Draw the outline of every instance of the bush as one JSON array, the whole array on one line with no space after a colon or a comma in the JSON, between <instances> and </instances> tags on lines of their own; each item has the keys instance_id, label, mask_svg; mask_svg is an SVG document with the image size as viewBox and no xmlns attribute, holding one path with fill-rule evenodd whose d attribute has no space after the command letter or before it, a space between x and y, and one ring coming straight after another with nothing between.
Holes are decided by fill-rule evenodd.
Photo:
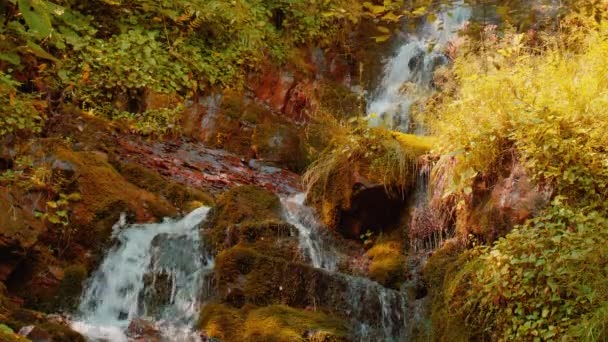
<instances>
[{"instance_id":1,"label":"bush","mask_svg":"<svg viewBox=\"0 0 608 342\"><path fill-rule=\"evenodd\" d=\"M10 134L16 133L31 134L40 132L44 123L44 116L34 107L34 97L18 93L16 88L21 84L16 81L10 76L0 70L0 137ZM41 105L44 106L43 102Z\"/></svg>"},{"instance_id":2,"label":"bush","mask_svg":"<svg viewBox=\"0 0 608 342\"><path fill-rule=\"evenodd\" d=\"M503 172L505 159L516 158L523 164L535 182L553 190L552 202L541 214L515 229L492 246L480 246L466 253L467 262L458 261L462 267L443 283L442 289L445 301L434 304L448 306L444 314L463 323L472 337L496 340L593 340L605 338L606 303L608 299L605 280L607 275L608 209L608 151L604 148L608 142L608 114L605 109L608 104L608 41L605 36L608 29L602 21L594 31L585 26L581 29L586 37L574 52L557 44L547 45L542 52L527 49L522 43L522 36L512 35L496 43L495 50L487 55L470 54L459 57L455 65L456 78L460 84L460 90L435 108L435 134L439 137L437 151L445 155L435 169L435 174L449 179L445 195L466 199L472 195L474 183L482 177ZM570 32L580 32L577 27L569 27Z\"/></svg>"}]
</instances>

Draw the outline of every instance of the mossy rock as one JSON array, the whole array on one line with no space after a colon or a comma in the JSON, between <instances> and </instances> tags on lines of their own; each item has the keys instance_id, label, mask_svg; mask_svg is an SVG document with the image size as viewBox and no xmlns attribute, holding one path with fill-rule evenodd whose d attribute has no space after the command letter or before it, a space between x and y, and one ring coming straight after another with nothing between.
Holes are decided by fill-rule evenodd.
<instances>
[{"instance_id":1,"label":"mossy rock","mask_svg":"<svg viewBox=\"0 0 608 342\"><path fill-rule=\"evenodd\" d=\"M236 244L236 241L225 241L231 239L231 235L237 234L240 228L252 235L256 224L263 222L279 222L283 219L281 212L282 208L279 198L273 193L267 190L256 186L248 185L234 188L223 194L218 198L216 207L213 208L207 221L205 232L211 244L216 251L220 251L224 248Z\"/></svg>"},{"instance_id":2,"label":"mossy rock","mask_svg":"<svg viewBox=\"0 0 608 342\"><path fill-rule=\"evenodd\" d=\"M0 341L9 342L29 342L30 340L21 336L17 334L9 327L4 324L0 324Z\"/></svg>"},{"instance_id":3,"label":"mossy rock","mask_svg":"<svg viewBox=\"0 0 608 342\"><path fill-rule=\"evenodd\" d=\"M71 225L78 228L73 239L88 248L92 248L96 253L100 253L107 242L110 235L112 226L122 212L131 212L137 222L157 220L164 217L175 216L178 212L173 205L163 198L140 188L126 180L108 161L108 157L104 153L86 152L75 152L63 146L59 145L52 149L51 156L55 159L72 165L75 171L74 180L75 191L81 194L81 200L73 204L71 219ZM107 222L110 216L113 222Z\"/></svg>"},{"instance_id":4,"label":"mossy rock","mask_svg":"<svg viewBox=\"0 0 608 342\"><path fill-rule=\"evenodd\" d=\"M254 342L313 341L344 341L347 334L347 330L344 322L334 317L321 312L315 312L296 309L283 305L275 305L253 310L249 313L245 322L243 332L243 340Z\"/></svg>"},{"instance_id":5,"label":"mossy rock","mask_svg":"<svg viewBox=\"0 0 608 342\"><path fill-rule=\"evenodd\" d=\"M366 107L366 102L364 97L358 94L348 87L342 84L325 82L318 87L318 94L320 109L328 111L338 118L342 119L346 119L360 115Z\"/></svg>"},{"instance_id":6,"label":"mossy rock","mask_svg":"<svg viewBox=\"0 0 608 342\"><path fill-rule=\"evenodd\" d=\"M15 339L16 334L11 335L9 331L18 331L22 328L28 326L34 326L50 336L52 341L79 342L85 342L84 336L73 330L69 326L49 321L45 315L39 312L17 307L13 304L10 304L9 307L2 308L0 315L1 324L6 328L0 328L0 341L19 342L29 341L30 340L19 336Z\"/></svg>"},{"instance_id":7,"label":"mossy rock","mask_svg":"<svg viewBox=\"0 0 608 342\"><path fill-rule=\"evenodd\" d=\"M330 308L336 303L340 302L342 298L333 298L345 288L346 284L342 278L336 277L327 272L316 269L308 265L279 257L272 256L271 252L267 254L265 250L256 250L250 246L239 244L220 253L216 258L215 277L219 290L220 288L219 299L236 307L241 307L248 304L258 306L281 304L303 308L317 305L322 302Z\"/></svg>"},{"instance_id":8,"label":"mossy rock","mask_svg":"<svg viewBox=\"0 0 608 342\"><path fill-rule=\"evenodd\" d=\"M342 131L327 134L335 134L330 143L330 147L324 150L306 172L304 178L308 191L308 201L320 211L323 224L335 230L344 218L344 213L352 213L357 210L364 211L365 207L358 208L353 204L355 195L363 193L365 189L382 189L386 200L401 198L403 200L416 184L419 168L424 161L422 157L429 152L435 140L429 137L422 137L390 131L382 128L367 128L363 129L356 127L344 128L339 125L336 129Z\"/></svg>"},{"instance_id":9,"label":"mossy rock","mask_svg":"<svg viewBox=\"0 0 608 342\"><path fill-rule=\"evenodd\" d=\"M385 286L397 289L405 281L406 273L406 258L403 253L403 249L398 242L392 241L387 242L381 242L376 244L365 253L371 259L371 263L369 267L369 277L374 280Z\"/></svg>"},{"instance_id":10,"label":"mossy rock","mask_svg":"<svg viewBox=\"0 0 608 342\"><path fill-rule=\"evenodd\" d=\"M198 325L200 330L202 330L208 337L222 341L228 342L233 341L240 341L240 337L244 323L243 312L240 310L221 304L207 304L202 309Z\"/></svg>"},{"instance_id":11,"label":"mossy rock","mask_svg":"<svg viewBox=\"0 0 608 342\"><path fill-rule=\"evenodd\" d=\"M467 257L466 253L463 254L464 247L458 241L450 240L432 254L427 261L422 270L422 276L430 295L431 303L430 314L431 330L426 332L428 336L420 337L419 340L454 341L470 341L470 333L467 329L467 325L457 317L450 313L448 301L446 297L446 293L452 286L452 282L455 278L455 274L460 270L466 261Z\"/></svg>"},{"instance_id":12,"label":"mossy rock","mask_svg":"<svg viewBox=\"0 0 608 342\"><path fill-rule=\"evenodd\" d=\"M219 304L210 304L203 309L199 326L209 337L218 339L222 341L277 342L297 341L332 342L346 341L347 331L346 326L343 321L320 311L315 312L298 309L283 305L273 305L259 308L247 307L239 310Z\"/></svg>"},{"instance_id":13,"label":"mossy rock","mask_svg":"<svg viewBox=\"0 0 608 342\"><path fill-rule=\"evenodd\" d=\"M63 269L64 276L60 283L57 291L55 307L63 311L71 311L77 307L84 283L86 281L88 273L84 265L80 264L74 264Z\"/></svg>"},{"instance_id":14,"label":"mossy rock","mask_svg":"<svg viewBox=\"0 0 608 342\"><path fill-rule=\"evenodd\" d=\"M301 128L290 122L278 122L273 118L269 118L255 127L252 138L252 142L258 157L263 160L296 171L303 170L308 164L308 158L306 155L304 142L301 138Z\"/></svg>"},{"instance_id":15,"label":"mossy rock","mask_svg":"<svg viewBox=\"0 0 608 342\"><path fill-rule=\"evenodd\" d=\"M112 161L112 164L116 166L121 175L129 182L143 189L161 196L169 201L178 208L187 211L192 210L191 204L197 202L203 205L213 205L213 200L212 196L202 191L171 181L165 179L158 173L139 164L128 162L123 163L118 161Z\"/></svg>"},{"instance_id":16,"label":"mossy rock","mask_svg":"<svg viewBox=\"0 0 608 342\"><path fill-rule=\"evenodd\" d=\"M203 135L203 140L206 145L216 148L220 148L239 155L263 160L293 170L300 170L308 163L302 141L305 132L302 127L274 113L269 109L244 95L236 92L225 91L219 110L206 126L206 131Z\"/></svg>"}]
</instances>

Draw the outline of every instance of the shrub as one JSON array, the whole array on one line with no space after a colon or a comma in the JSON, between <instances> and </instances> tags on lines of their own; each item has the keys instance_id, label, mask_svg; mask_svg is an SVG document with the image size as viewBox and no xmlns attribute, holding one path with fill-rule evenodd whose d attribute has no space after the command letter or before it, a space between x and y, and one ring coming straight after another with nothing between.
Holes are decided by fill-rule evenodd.
<instances>
[{"instance_id":1,"label":"shrub","mask_svg":"<svg viewBox=\"0 0 608 342\"><path fill-rule=\"evenodd\" d=\"M34 107L34 97L27 95L18 93L16 88L21 84L16 81L10 76L0 70L0 137L10 134L17 133L29 134L34 133L39 133L43 126L45 117ZM44 107L44 102L40 103Z\"/></svg>"},{"instance_id":2,"label":"shrub","mask_svg":"<svg viewBox=\"0 0 608 342\"><path fill-rule=\"evenodd\" d=\"M466 253L466 263L459 258L460 270L444 282L442 289L445 301L434 304L448 306L443 315L462 321L470 335L481 339L510 340L600 339L605 337L605 304L608 300L605 281L608 233L608 207L605 201L608 195L608 152L605 148L607 142L608 115L605 109L608 101L608 62L605 57L608 52L607 27L601 22L592 30L583 26L585 38L575 51L558 44L547 45L542 52L527 49L521 42L521 36L511 35L497 43L495 53L462 55L455 63L455 73L461 89L450 98L436 107L434 132L438 137L437 151L445 155L435 169L435 174L448 179L445 195L466 199L472 195L474 184L479 178L503 172L505 155L519 159L535 182L553 189L552 202L545 210L490 246L477 247ZM576 27L569 29L578 32Z\"/></svg>"}]
</instances>

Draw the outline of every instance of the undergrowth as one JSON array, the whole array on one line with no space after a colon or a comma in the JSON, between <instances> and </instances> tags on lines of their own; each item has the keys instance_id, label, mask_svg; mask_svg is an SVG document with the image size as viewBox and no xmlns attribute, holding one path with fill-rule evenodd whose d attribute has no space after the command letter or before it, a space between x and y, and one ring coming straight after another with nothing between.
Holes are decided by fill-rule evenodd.
<instances>
[{"instance_id":1,"label":"undergrowth","mask_svg":"<svg viewBox=\"0 0 608 342\"><path fill-rule=\"evenodd\" d=\"M364 176L370 181L384 185L388 188L403 190L410 185L417 169L418 157L429 151L434 141L431 137L416 136L392 131L384 128L368 126L365 119L351 119L346 122L336 119L326 114L321 116L322 124L326 136L330 137L326 143L326 147L304 175L304 182L309 189L320 188L322 193L331 186L330 179L349 178L354 173Z\"/></svg>"},{"instance_id":2,"label":"undergrowth","mask_svg":"<svg viewBox=\"0 0 608 342\"><path fill-rule=\"evenodd\" d=\"M605 21L606 2L594 1L594 16L586 17L576 13L564 21L566 36L543 37L544 45L540 49L527 44L523 35L508 34L487 44L492 47L484 52L462 53L456 60L454 70L458 90L434 108L432 122L438 140L436 151L443 155L433 174L444 179L444 198L455 197L464 200L472 196L477 182L487 176L501 172L507 153L521 162L534 182L552 190L551 203L545 210L490 246L478 246L466 253L467 262L458 261L462 267L444 282L440 294L443 298L433 310L446 310L436 324L465 325L468 336L501 341L514 340L579 340L600 341L608 339L606 331L608 292L605 280L608 275L608 206L605 200L608 196L608 137L605 133L608 126L608 59L607 27Z\"/></svg>"}]
</instances>

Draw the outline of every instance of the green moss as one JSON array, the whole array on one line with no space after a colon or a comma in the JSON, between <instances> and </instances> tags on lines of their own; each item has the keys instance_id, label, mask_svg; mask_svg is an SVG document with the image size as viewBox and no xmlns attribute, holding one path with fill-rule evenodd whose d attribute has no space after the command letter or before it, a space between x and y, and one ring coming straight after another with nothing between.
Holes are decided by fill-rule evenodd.
<instances>
[{"instance_id":1,"label":"green moss","mask_svg":"<svg viewBox=\"0 0 608 342\"><path fill-rule=\"evenodd\" d=\"M29 342L30 340L21 336L16 334L11 328L3 324L0 324L0 341L9 342Z\"/></svg>"},{"instance_id":2,"label":"green moss","mask_svg":"<svg viewBox=\"0 0 608 342\"><path fill-rule=\"evenodd\" d=\"M240 228L250 225L250 228L242 228L246 231L253 231L253 225L266 221L279 221L282 219L281 214L281 206L279 198L271 192L262 188L254 186L243 186L234 188L223 194L218 198L216 207L213 209L207 224L206 233L213 247L218 251L237 243L237 241L230 241Z\"/></svg>"},{"instance_id":3,"label":"green moss","mask_svg":"<svg viewBox=\"0 0 608 342\"><path fill-rule=\"evenodd\" d=\"M270 221L242 224L238 227L238 231L241 241L252 243L262 239L279 237L284 236L289 236L291 232L295 230L292 226L281 221L271 220Z\"/></svg>"},{"instance_id":4,"label":"green moss","mask_svg":"<svg viewBox=\"0 0 608 342\"><path fill-rule=\"evenodd\" d=\"M239 310L220 304L207 304L202 310L198 326L208 337L218 339L221 341L239 341L241 332L241 328L244 324L244 319L241 312Z\"/></svg>"},{"instance_id":5,"label":"green moss","mask_svg":"<svg viewBox=\"0 0 608 342\"><path fill-rule=\"evenodd\" d=\"M244 325L243 336L244 341L268 342L301 341L305 339L307 333L316 337L317 342L322 336L324 341L340 341L346 338L346 327L342 321L321 312L314 312L296 309L282 305L275 305L253 310L248 315Z\"/></svg>"},{"instance_id":6,"label":"green moss","mask_svg":"<svg viewBox=\"0 0 608 342\"><path fill-rule=\"evenodd\" d=\"M58 288L56 298L56 307L61 310L70 311L77 307L79 297L83 287L83 283L87 277L87 269L82 264L77 264L66 267L63 271L64 275Z\"/></svg>"},{"instance_id":7,"label":"green moss","mask_svg":"<svg viewBox=\"0 0 608 342\"><path fill-rule=\"evenodd\" d=\"M175 182L164 179L161 175L154 171L136 163L122 163L115 160L113 163L124 178L131 183L145 190L162 196L168 200L177 207L184 210L190 210L190 204L193 202L198 202L205 205L211 205L214 199L209 195L199 190L191 188Z\"/></svg>"},{"instance_id":8,"label":"green moss","mask_svg":"<svg viewBox=\"0 0 608 342\"><path fill-rule=\"evenodd\" d=\"M239 310L220 304L209 304L203 308L199 326L209 337L228 342L234 341L265 342L309 341L314 342L330 342L345 341L347 333L346 327L343 321L322 312L315 312L298 309L283 305L275 305L259 308L245 307Z\"/></svg>"},{"instance_id":9,"label":"green moss","mask_svg":"<svg viewBox=\"0 0 608 342\"><path fill-rule=\"evenodd\" d=\"M431 299L431 310L430 314L431 326L431 331L426 331L428 340L443 341L469 341L471 336L472 332L468 331L465 323L460 318L452 314L450 309L451 305L447 296L447 292L456 291L453 287L455 275L463 266L467 261L468 257L468 253L462 254L465 247L454 241L448 241L439 249L434 252L427 261L422 270L422 276L427 286Z\"/></svg>"},{"instance_id":10,"label":"green moss","mask_svg":"<svg viewBox=\"0 0 608 342\"><path fill-rule=\"evenodd\" d=\"M261 255L253 249L241 246L235 246L221 252L216 258L214 272L215 270L216 278L220 283L226 283L234 281L241 275L247 275L257 263L257 258Z\"/></svg>"},{"instance_id":11,"label":"green moss","mask_svg":"<svg viewBox=\"0 0 608 342\"><path fill-rule=\"evenodd\" d=\"M369 277L374 280L388 287L399 288L400 284L405 280L406 272L406 259L401 247L398 242L390 241L375 244L371 249L366 252L366 255L372 260L369 269Z\"/></svg>"}]
</instances>

